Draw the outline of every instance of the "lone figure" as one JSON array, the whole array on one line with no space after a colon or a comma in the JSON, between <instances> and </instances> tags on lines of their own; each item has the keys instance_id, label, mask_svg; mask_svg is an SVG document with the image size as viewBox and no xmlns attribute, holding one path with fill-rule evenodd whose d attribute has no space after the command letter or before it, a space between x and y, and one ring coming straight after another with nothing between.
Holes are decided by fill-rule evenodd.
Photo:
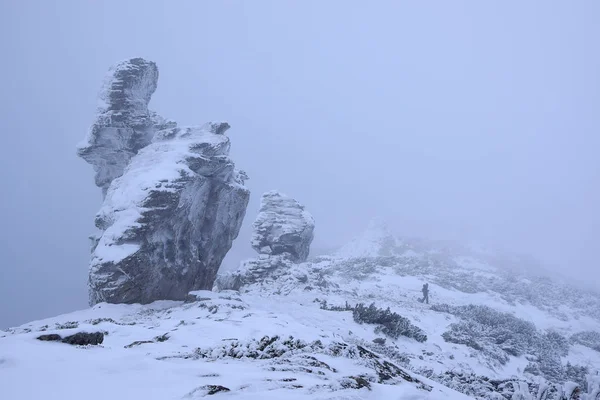
<instances>
[{"instance_id":1,"label":"lone figure","mask_svg":"<svg viewBox=\"0 0 600 400\"><path fill-rule=\"evenodd\" d=\"M429 294L428 283L425 283L422 288L423 297L423 301L427 304L429 304Z\"/></svg>"}]
</instances>

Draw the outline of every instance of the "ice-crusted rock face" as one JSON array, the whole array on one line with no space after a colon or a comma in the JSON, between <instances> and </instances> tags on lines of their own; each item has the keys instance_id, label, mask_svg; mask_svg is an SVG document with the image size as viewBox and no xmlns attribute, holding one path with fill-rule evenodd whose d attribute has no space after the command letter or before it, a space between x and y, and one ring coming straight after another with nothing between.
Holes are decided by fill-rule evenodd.
<instances>
[{"instance_id":1,"label":"ice-crusted rock face","mask_svg":"<svg viewBox=\"0 0 600 400\"><path fill-rule=\"evenodd\" d=\"M106 197L94 223L102 232L94 238L89 280L91 303L147 303L161 299L184 300L190 290L211 289L223 259L237 236L243 220L249 198L249 190L244 187L245 173L236 169L229 156L230 142L225 133L230 126L223 122L208 123L200 127L180 127L147 110L147 105L156 87L158 72L155 64L141 59L134 59L117 64L112 70L100 95L105 104L91 129L86 146L79 148L79 155L94 166L97 185L103 189Z\"/></svg>"},{"instance_id":2,"label":"ice-crusted rock face","mask_svg":"<svg viewBox=\"0 0 600 400\"><path fill-rule=\"evenodd\" d=\"M148 110L148 104L157 86L158 76L158 70L155 63L139 58L134 58L117 64L110 69L108 74L104 81L99 98L99 107L96 120L89 131L86 139L79 146L77 154L93 166L96 173L95 178L96 185L100 187L105 195L112 180L122 175L131 158L142 148L151 143L155 130L165 127L166 121L156 114Z\"/></svg>"},{"instance_id":3,"label":"ice-crusted rock face","mask_svg":"<svg viewBox=\"0 0 600 400\"><path fill-rule=\"evenodd\" d=\"M307 212L303 206L295 200L276 191L270 191L262 195L260 211L253 225L254 231L252 239L252 247L261 254L277 255L284 254L289 254L290 259L295 262L302 262L307 259L311 243L313 239L315 223L311 214Z\"/></svg>"},{"instance_id":4,"label":"ice-crusted rock face","mask_svg":"<svg viewBox=\"0 0 600 400\"><path fill-rule=\"evenodd\" d=\"M244 261L237 270L220 274L214 285L217 290L240 290L243 286L261 282L267 283L280 276L287 274L294 265L306 261L314 235L315 222L311 214L306 211L304 207L295 200L274 190L263 194L259 213L253 225L254 231L252 239L252 247L260 254L257 258Z\"/></svg>"}]
</instances>

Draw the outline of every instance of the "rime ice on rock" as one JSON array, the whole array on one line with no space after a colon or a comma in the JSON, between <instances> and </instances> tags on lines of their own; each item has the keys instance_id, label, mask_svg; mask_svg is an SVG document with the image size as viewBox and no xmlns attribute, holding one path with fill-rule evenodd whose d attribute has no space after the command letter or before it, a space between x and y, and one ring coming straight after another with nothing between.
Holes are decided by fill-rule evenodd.
<instances>
[{"instance_id":1,"label":"rime ice on rock","mask_svg":"<svg viewBox=\"0 0 600 400\"><path fill-rule=\"evenodd\" d=\"M162 118L148 110L148 104L157 86L158 72L156 64L140 58L136 58L115 64L110 70L104 81L99 97L99 107L96 120L90 129L84 142L79 145L78 155L92 165L96 173L95 178L96 185L101 187L104 195L113 179L121 176L130 159L142 148L148 145L153 137L156 125L166 124Z\"/></svg>"},{"instance_id":2,"label":"rime ice on rock","mask_svg":"<svg viewBox=\"0 0 600 400\"><path fill-rule=\"evenodd\" d=\"M237 236L243 220L249 198L249 190L244 187L245 173L237 170L229 157L230 141L224 134L229 127L227 123L208 123L201 127L180 127L147 110L147 105L156 87L158 72L155 64L141 59L134 59L117 64L112 70L100 95L104 103L84 145L77 150L79 155L94 166L97 185L101 187L105 196L103 204L96 217L96 226L102 231L95 239L89 276L90 302L131 303L146 303L161 299L184 300L190 290L210 289L223 259Z\"/></svg>"},{"instance_id":3,"label":"rime ice on rock","mask_svg":"<svg viewBox=\"0 0 600 400\"><path fill-rule=\"evenodd\" d=\"M253 225L254 231L252 239L252 246L259 254L258 258L245 261L238 270L220 275L216 283L217 290L238 290L244 285L261 281L268 277L272 278L286 273L293 264L306 261L314 235L315 222L311 214L307 212L303 206L295 200L275 191L263 194L259 213Z\"/></svg>"},{"instance_id":4,"label":"rime ice on rock","mask_svg":"<svg viewBox=\"0 0 600 400\"><path fill-rule=\"evenodd\" d=\"M302 262L307 259L311 243L314 237L313 233L315 224L313 218L299 202L276 191L270 191L262 195L261 207L257 218L253 224L254 232L252 239L252 247L261 254L277 255L282 254L289 254L290 259L295 262Z\"/></svg>"}]
</instances>

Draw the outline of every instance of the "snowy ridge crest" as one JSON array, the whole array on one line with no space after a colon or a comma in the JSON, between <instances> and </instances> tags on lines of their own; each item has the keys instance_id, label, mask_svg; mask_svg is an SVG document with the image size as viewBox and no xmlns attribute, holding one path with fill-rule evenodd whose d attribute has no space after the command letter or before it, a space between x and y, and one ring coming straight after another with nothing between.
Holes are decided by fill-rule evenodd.
<instances>
[{"instance_id":1,"label":"snowy ridge crest","mask_svg":"<svg viewBox=\"0 0 600 400\"><path fill-rule=\"evenodd\" d=\"M344 252L314 258L311 262L296 264L279 264L268 258L250 265L244 278L237 282L239 291L245 296L277 297L294 298L301 303L313 299L323 310L350 315L357 324L376 324L371 332L389 337L366 337L356 326L343 336L346 341L355 338L377 341L379 352L392 355L400 363L407 362L411 371L479 399L517 398L555 400L576 398L578 392L581 399L592 399L598 388L594 386L600 360L600 297L546 277L519 272L530 269L519 264L527 259L512 256L506 257L490 251L453 243L395 238L378 224L371 224L367 232L345 248L357 250L346 257L341 256ZM421 289L424 283L429 283L431 304L423 304ZM392 243L386 256L381 255L381 243ZM418 344L413 341L416 336L428 338Z\"/></svg>"},{"instance_id":2,"label":"snowy ridge crest","mask_svg":"<svg viewBox=\"0 0 600 400\"><path fill-rule=\"evenodd\" d=\"M386 222L380 218L375 218L370 221L368 226L364 233L351 241L336 252L334 255L340 258L349 258L372 257L398 255L402 254L406 249L401 248L401 243L391 232Z\"/></svg>"}]
</instances>

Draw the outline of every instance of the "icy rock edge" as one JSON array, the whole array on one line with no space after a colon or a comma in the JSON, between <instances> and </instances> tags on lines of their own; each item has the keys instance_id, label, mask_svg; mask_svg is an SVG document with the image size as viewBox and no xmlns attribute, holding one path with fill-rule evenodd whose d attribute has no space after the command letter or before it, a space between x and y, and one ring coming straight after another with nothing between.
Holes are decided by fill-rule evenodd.
<instances>
[{"instance_id":1,"label":"icy rock edge","mask_svg":"<svg viewBox=\"0 0 600 400\"><path fill-rule=\"evenodd\" d=\"M271 191L263 194L261 201L261 206L257 217L253 224L252 246L259 254L258 258L244 261L238 270L222 274L218 276L215 287L216 290L238 290L244 285L262 281L268 276L274 277L288 272L292 264L301 263L307 260L314 235L315 222L312 216L299 202L277 191Z\"/></svg>"},{"instance_id":2,"label":"icy rock edge","mask_svg":"<svg viewBox=\"0 0 600 400\"><path fill-rule=\"evenodd\" d=\"M102 189L104 200L94 222L100 233L92 238L92 256L89 275L90 305L101 302L118 303L147 303L157 300L183 300L191 290L211 289L222 261L238 234L246 211L250 193L244 185L246 174L236 168L229 156L230 140L224 134L230 126L224 122L211 122L199 127L180 127L148 109L148 103L157 86L158 70L155 63L138 58L121 62L111 68L101 91L98 115L85 140L78 148L78 155L94 167L96 185Z\"/></svg>"}]
</instances>

